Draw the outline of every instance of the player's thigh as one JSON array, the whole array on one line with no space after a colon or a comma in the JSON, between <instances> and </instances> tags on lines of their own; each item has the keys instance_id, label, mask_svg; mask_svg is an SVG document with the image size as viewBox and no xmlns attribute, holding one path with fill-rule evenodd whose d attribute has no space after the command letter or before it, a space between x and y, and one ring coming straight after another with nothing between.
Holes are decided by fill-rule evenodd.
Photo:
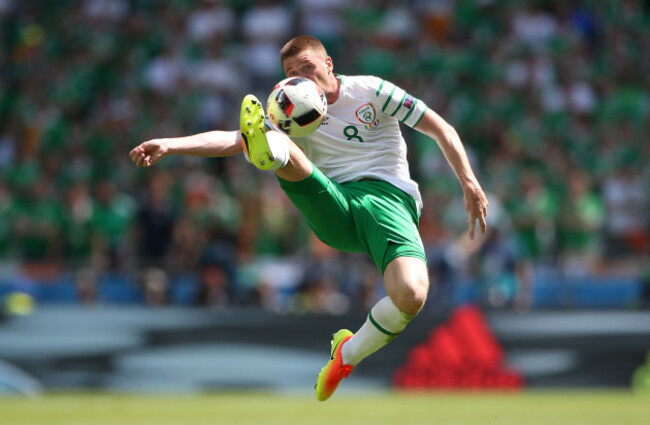
<instances>
[{"instance_id":1,"label":"player's thigh","mask_svg":"<svg viewBox=\"0 0 650 425\"><path fill-rule=\"evenodd\" d=\"M418 210L413 198L389 183L376 181L363 181L346 184L347 189L353 193L354 202L359 206L355 214L355 222L361 239L367 247L368 252L380 271L384 273L388 264L397 257L414 257L419 258L426 262L426 257L423 245L418 231Z\"/></svg>"},{"instance_id":2,"label":"player's thigh","mask_svg":"<svg viewBox=\"0 0 650 425\"><path fill-rule=\"evenodd\" d=\"M363 252L363 247L359 240L350 208L350 203L343 188L323 174L318 168L314 167L311 175L307 178L297 182L288 181L278 177L281 186L294 205L299 209L318 238L328 245L336 249L349 252Z\"/></svg>"}]
</instances>

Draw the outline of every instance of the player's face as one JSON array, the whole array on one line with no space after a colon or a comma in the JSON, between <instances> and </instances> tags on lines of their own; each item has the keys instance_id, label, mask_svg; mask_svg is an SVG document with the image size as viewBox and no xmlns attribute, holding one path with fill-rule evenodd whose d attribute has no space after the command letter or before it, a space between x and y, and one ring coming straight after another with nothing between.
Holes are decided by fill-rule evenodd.
<instances>
[{"instance_id":1,"label":"player's face","mask_svg":"<svg viewBox=\"0 0 650 425\"><path fill-rule=\"evenodd\" d=\"M289 57L284 60L282 65L287 77L302 77L310 79L318 85L325 91L329 84L329 79L332 69L332 60L327 56L316 53L311 50L305 50L293 56Z\"/></svg>"}]
</instances>

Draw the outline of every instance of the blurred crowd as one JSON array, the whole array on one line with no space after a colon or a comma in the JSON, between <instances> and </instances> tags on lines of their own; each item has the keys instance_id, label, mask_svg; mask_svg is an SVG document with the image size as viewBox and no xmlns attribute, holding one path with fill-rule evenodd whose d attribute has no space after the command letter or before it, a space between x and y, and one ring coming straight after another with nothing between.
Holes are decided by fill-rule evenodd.
<instances>
[{"instance_id":1,"label":"blurred crowd","mask_svg":"<svg viewBox=\"0 0 650 425\"><path fill-rule=\"evenodd\" d=\"M482 301L495 307L530 308L539 270L550 270L557 276L624 276L647 280L650 273L650 139L650 2L629 0L578 1L414 0L293 0L90 0L74 1L0 0L0 285L30 287L68 282L81 302L96 303L111 299L109 286L131 288L134 300L154 305L193 304L213 306L256 305L280 311L339 313L372 305L382 292L381 277L365 256L337 253L317 241L271 175L252 168L241 155L219 159L171 156L149 170L132 165L127 152L137 144L151 138L179 136L216 129L237 129L240 99L250 91L263 99L283 75L277 53L292 36L309 33L322 39L340 74L374 74L397 84L424 101L457 128L490 201L488 233L472 243L467 237L461 189L435 142L405 127L412 173L425 199L420 228L432 271L432 306L453 302L454 285L475 284Z\"/></svg>"}]
</instances>

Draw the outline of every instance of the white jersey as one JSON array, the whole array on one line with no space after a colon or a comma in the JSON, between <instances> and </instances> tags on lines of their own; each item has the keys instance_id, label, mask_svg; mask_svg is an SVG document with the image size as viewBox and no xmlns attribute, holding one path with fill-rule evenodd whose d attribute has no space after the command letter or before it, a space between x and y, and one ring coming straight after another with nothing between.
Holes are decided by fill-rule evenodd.
<instances>
[{"instance_id":1,"label":"white jersey","mask_svg":"<svg viewBox=\"0 0 650 425\"><path fill-rule=\"evenodd\" d=\"M388 182L414 197L419 211L423 205L417 183L411 179L407 159L407 146L399 128L398 120L411 127L415 127L423 116L427 108L423 102L411 96L393 84L375 76L339 76L341 83L339 97L335 103L328 105L327 116L317 131L305 137L292 139L304 150L307 157L324 173L333 180L340 183L370 178Z\"/></svg>"}]
</instances>

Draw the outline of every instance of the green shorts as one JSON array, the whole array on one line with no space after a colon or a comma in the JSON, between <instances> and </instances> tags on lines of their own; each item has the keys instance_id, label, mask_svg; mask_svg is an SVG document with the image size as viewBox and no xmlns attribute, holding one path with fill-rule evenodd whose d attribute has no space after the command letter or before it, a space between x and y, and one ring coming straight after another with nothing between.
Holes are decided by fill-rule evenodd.
<instances>
[{"instance_id":1,"label":"green shorts","mask_svg":"<svg viewBox=\"0 0 650 425\"><path fill-rule=\"evenodd\" d=\"M377 180L367 180L340 184L331 180L314 166L314 171L307 179L297 182L291 182L278 178L280 185L294 205L299 209L306 218L310 227L323 242L336 249L347 252L367 252L383 274L387 265L396 257L415 257L427 261L418 229L419 215L415 201L412 197L389 183Z\"/></svg>"}]
</instances>

